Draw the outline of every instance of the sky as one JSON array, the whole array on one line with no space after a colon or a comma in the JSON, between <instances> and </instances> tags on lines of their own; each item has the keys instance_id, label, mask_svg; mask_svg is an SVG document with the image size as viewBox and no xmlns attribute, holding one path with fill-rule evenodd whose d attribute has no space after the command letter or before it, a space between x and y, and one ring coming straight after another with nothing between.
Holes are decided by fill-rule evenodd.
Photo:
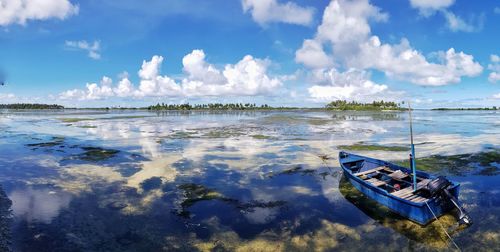
<instances>
[{"instance_id":1,"label":"sky","mask_svg":"<svg viewBox=\"0 0 500 252\"><path fill-rule=\"evenodd\" d=\"M181 103L246 102L279 106L318 107L337 99L370 102L374 100L411 101L417 108L500 106L500 3L496 1L438 0L159 0L140 1L123 0L0 0L0 81L5 83L0 89L0 103L32 102L61 104L70 107L139 107L158 103L175 104Z\"/></svg>"}]
</instances>

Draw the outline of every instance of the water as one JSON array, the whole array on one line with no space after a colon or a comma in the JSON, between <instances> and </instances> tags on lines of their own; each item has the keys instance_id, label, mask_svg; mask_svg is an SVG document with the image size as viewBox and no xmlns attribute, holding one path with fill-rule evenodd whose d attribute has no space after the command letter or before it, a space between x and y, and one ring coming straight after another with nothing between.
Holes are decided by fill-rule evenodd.
<instances>
[{"instance_id":1,"label":"water","mask_svg":"<svg viewBox=\"0 0 500 252\"><path fill-rule=\"evenodd\" d=\"M423 227L401 218L363 196L343 179L337 159L339 146L365 145L408 146L408 118L404 112L320 112L308 111L274 112L209 112L85 111L69 110L64 112L54 111L0 112L0 183L13 203L12 248L16 251L86 251L247 250L261 251L320 250L444 250L453 248L438 223ZM439 219L463 251L473 249L494 250L500 247L500 205L499 176L500 160L496 160L500 146L500 113L492 111L416 111L414 115L414 130L418 157L440 155L446 158L453 154L488 153L490 158L462 156L455 167L431 167L433 173L445 175L462 184L460 200L476 222L470 228L456 227L454 216L446 215ZM390 160L405 160L409 154L405 151L380 151L375 149L357 153Z\"/></svg>"}]
</instances>

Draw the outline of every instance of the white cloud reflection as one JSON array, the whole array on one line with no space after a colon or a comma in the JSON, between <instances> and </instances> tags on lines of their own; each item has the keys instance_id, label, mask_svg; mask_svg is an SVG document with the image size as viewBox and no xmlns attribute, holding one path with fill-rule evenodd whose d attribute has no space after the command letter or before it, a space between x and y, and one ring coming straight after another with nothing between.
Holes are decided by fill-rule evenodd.
<instances>
[{"instance_id":1,"label":"white cloud reflection","mask_svg":"<svg viewBox=\"0 0 500 252\"><path fill-rule=\"evenodd\" d=\"M47 223L50 223L52 219L58 215L61 209L67 208L71 200L71 195L67 193L59 191L55 191L47 189L39 189L28 188L24 189L19 189L15 190L9 194L9 197L12 201L12 209L16 217L25 219L29 222L35 221Z\"/></svg>"}]
</instances>

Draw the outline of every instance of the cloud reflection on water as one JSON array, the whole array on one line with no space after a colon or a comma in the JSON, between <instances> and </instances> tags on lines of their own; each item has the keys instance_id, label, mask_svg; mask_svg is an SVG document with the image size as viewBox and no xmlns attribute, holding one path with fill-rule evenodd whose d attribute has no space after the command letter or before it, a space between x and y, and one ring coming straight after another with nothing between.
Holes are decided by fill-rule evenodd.
<instances>
[{"instance_id":1,"label":"cloud reflection on water","mask_svg":"<svg viewBox=\"0 0 500 252\"><path fill-rule=\"evenodd\" d=\"M71 195L63 192L45 189L24 188L26 189L17 189L11 192L8 196L12 201L12 209L16 217L26 219L28 222L37 221L45 223L50 223L53 218L56 217L63 208L67 208L71 200Z\"/></svg>"}]
</instances>

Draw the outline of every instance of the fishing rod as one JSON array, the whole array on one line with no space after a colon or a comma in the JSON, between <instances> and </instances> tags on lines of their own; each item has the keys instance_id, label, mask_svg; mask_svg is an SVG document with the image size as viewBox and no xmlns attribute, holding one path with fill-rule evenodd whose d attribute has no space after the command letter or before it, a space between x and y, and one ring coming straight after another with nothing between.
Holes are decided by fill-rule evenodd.
<instances>
[{"instance_id":1,"label":"fishing rod","mask_svg":"<svg viewBox=\"0 0 500 252\"><path fill-rule=\"evenodd\" d=\"M409 114L410 124L410 133L411 145L410 164L412 170L413 176L413 188L414 192L417 191L417 177L416 172L415 151L413 139L412 117L412 112L410 101L408 101Z\"/></svg>"}]
</instances>

